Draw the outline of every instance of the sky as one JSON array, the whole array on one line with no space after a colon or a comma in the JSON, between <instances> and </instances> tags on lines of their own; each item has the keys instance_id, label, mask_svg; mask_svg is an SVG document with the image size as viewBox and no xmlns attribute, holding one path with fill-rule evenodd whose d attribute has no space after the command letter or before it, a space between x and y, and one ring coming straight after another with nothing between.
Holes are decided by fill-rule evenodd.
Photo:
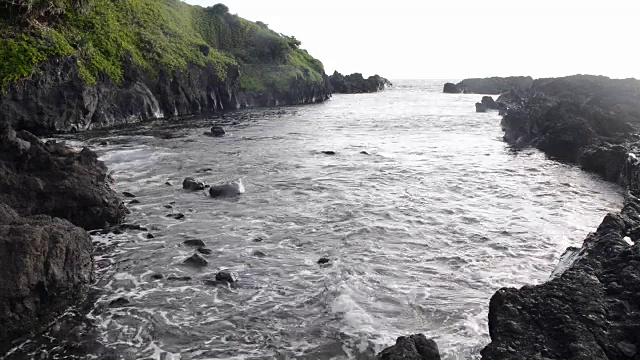
<instances>
[{"instance_id":1,"label":"sky","mask_svg":"<svg viewBox=\"0 0 640 360\"><path fill-rule=\"evenodd\" d=\"M253 21L262 21L275 31L296 37L310 54L322 61L328 74L336 70L342 73L360 72L366 76L377 74L392 79L460 79L474 77L529 75L535 78L583 74L605 75L616 78L640 77L640 1L604 0L599 1L547 0L391 0L385 1L367 0L329 0L315 1L293 0L222 0L232 13ZM221 1L187 0L191 4L211 6Z\"/></svg>"}]
</instances>

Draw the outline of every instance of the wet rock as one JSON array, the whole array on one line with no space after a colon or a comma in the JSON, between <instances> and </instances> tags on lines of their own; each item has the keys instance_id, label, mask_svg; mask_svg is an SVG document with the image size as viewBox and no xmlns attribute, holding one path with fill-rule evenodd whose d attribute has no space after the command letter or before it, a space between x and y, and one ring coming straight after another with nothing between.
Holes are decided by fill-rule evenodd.
<instances>
[{"instance_id":1,"label":"wet rock","mask_svg":"<svg viewBox=\"0 0 640 360\"><path fill-rule=\"evenodd\" d=\"M92 239L87 232L65 220L42 215L22 217L6 205L0 203L0 324L0 355L10 347L10 341L47 325L69 306L84 298L93 279Z\"/></svg>"},{"instance_id":2,"label":"wet rock","mask_svg":"<svg viewBox=\"0 0 640 360\"><path fill-rule=\"evenodd\" d=\"M203 168L198 170L197 169L196 173L205 173L213 171L213 169L211 168Z\"/></svg>"},{"instance_id":3,"label":"wet rock","mask_svg":"<svg viewBox=\"0 0 640 360\"><path fill-rule=\"evenodd\" d=\"M255 242L262 242L266 240L262 237L259 236L255 238L252 240Z\"/></svg>"},{"instance_id":4,"label":"wet rock","mask_svg":"<svg viewBox=\"0 0 640 360\"><path fill-rule=\"evenodd\" d=\"M441 360L438 347L434 340L428 339L422 334L417 334L406 337L399 337L396 342L396 344L384 350L378 354L377 359L382 360Z\"/></svg>"},{"instance_id":5,"label":"wet rock","mask_svg":"<svg viewBox=\"0 0 640 360\"><path fill-rule=\"evenodd\" d=\"M202 240L198 239L188 239L190 240L186 240L182 243L188 246L199 247L205 247L206 245Z\"/></svg>"},{"instance_id":6,"label":"wet rock","mask_svg":"<svg viewBox=\"0 0 640 360\"><path fill-rule=\"evenodd\" d=\"M482 105L484 105L485 109L490 110L488 109L494 110L498 110L504 108L506 108L504 104L497 103L491 96L483 96L482 100L481 101Z\"/></svg>"},{"instance_id":7,"label":"wet rock","mask_svg":"<svg viewBox=\"0 0 640 360\"><path fill-rule=\"evenodd\" d=\"M113 300L109 303L109 307L121 307L125 306L130 305L130 301L127 299L123 297L120 297L114 300Z\"/></svg>"},{"instance_id":8,"label":"wet rock","mask_svg":"<svg viewBox=\"0 0 640 360\"><path fill-rule=\"evenodd\" d=\"M476 112L481 113L483 113L487 111L487 108L481 103L477 103L475 104L476 110Z\"/></svg>"},{"instance_id":9,"label":"wet rock","mask_svg":"<svg viewBox=\"0 0 640 360\"><path fill-rule=\"evenodd\" d=\"M166 184L164 185L168 186L172 186L171 182L168 181L164 183Z\"/></svg>"},{"instance_id":10,"label":"wet rock","mask_svg":"<svg viewBox=\"0 0 640 360\"><path fill-rule=\"evenodd\" d=\"M156 280L160 280L164 278L164 275L159 273L156 273L151 276L152 279Z\"/></svg>"},{"instance_id":11,"label":"wet rock","mask_svg":"<svg viewBox=\"0 0 640 360\"><path fill-rule=\"evenodd\" d=\"M5 127L0 130L0 202L8 205L22 216L44 214L66 219L79 226L88 230L104 228L121 222L128 212L118 195L107 185L108 169L95 153L86 147L78 152L61 142L49 141L45 144L32 134L25 131L16 132Z\"/></svg>"},{"instance_id":12,"label":"wet rock","mask_svg":"<svg viewBox=\"0 0 640 360\"><path fill-rule=\"evenodd\" d=\"M168 205L164 205L164 208L169 209L173 209L173 207L174 206L170 205L166 204Z\"/></svg>"},{"instance_id":13,"label":"wet rock","mask_svg":"<svg viewBox=\"0 0 640 360\"><path fill-rule=\"evenodd\" d=\"M173 214L169 214L166 216L177 220L183 220L185 217L186 216L182 213L171 213Z\"/></svg>"},{"instance_id":14,"label":"wet rock","mask_svg":"<svg viewBox=\"0 0 640 360\"><path fill-rule=\"evenodd\" d=\"M334 151L330 151L331 150L327 151L321 151L322 154L329 155L336 155L336 152Z\"/></svg>"},{"instance_id":15,"label":"wet rock","mask_svg":"<svg viewBox=\"0 0 640 360\"><path fill-rule=\"evenodd\" d=\"M116 228L121 230L125 230L144 231L148 231L148 229L147 228L137 224L122 224L115 227Z\"/></svg>"},{"instance_id":16,"label":"wet rock","mask_svg":"<svg viewBox=\"0 0 640 360\"><path fill-rule=\"evenodd\" d=\"M330 259L325 257L320 258L317 262L317 263L323 265L321 264L326 264L330 262Z\"/></svg>"},{"instance_id":17,"label":"wet rock","mask_svg":"<svg viewBox=\"0 0 640 360\"><path fill-rule=\"evenodd\" d=\"M122 192L123 196L124 196L128 198L136 198L136 195L133 194L129 192L124 191L126 192Z\"/></svg>"},{"instance_id":18,"label":"wet rock","mask_svg":"<svg viewBox=\"0 0 640 360\"><path fill-rule=\"evenodd\" d=\"M210 196L215 198L222 197L233 197L238 196L244 193L245 189L241 178L239 180L222 184L214 185L210 186L209 192Z\"/></svg>"},{"instance_id":19,"label":"wet rock","mask_svg":"<svg viewBox=\"0 0 640 360\"><path fill-rule=\"evenodd\" d=\"M183 184L183 189L193 191L204 190L205 186L204 182L195 179L190 177L188 177L184 179Z\"/></svg>"},{"instance_id":20,"label":"wet rock","mask_svg":"<svg viewBox=\"0 0 640 360\"><path fill-rule=\"evenodd\" d=\"M367 155L368 155L370 154L366 151L361 151L360 154Z\"/></svg>"},{"instance_id":21,"label":"wet rock","mask_svg":"<svg viewBox=\"0 0 640 360\"><path fill-rule=\"evenodd\" d=\"M392 86L392 83L388 80L378 75L371 76L365 79L361 73L355 73L345 76L336 71L328 78L334 93L352 94L361 93L370 93L382 91L388 86ZM280 115L285 113L277 112Z\"/></svg>"},{"instance_id":22,"label":"wet rock","mask_svg":"<svg viewBox=\"0 0 640 360\"><path fill-rule=\"evenodd\" d=\"M108 146L109 144L109 142L107 141L102 141L98 144L101 146Z\"/></svg>"},{"instance_id":23,"label":"wet rock","mask_svg":"<svg viewBox=\"0 0 640 360\"><path fill-rule=\"evenodd\" d=\"M207 248L202 247L198 247L200 248L197 248L197 251L202 254L206 255L210 255L214 252L212 250Z\"/></svg>"},{"instance_id":24,"label":"wet rock","mask_svg":"<svg viewBox=\"0 0 640 360\"><path fill-rule=\"evenodd\" d=\"M225 135L226 133L224 129L222 127L218 126L213 126L209 134L212 136L217 137L221 137Z\"/></svg>"},{"instance_id":25,"label":"wet rock","mask_svg":"<svg viewBox=\"0 0 640 360\"><path fill-rule=\"evenodd\" d=\"M198 254L195 254L190 257L184 260L183 264L192 266L197 267L206 267L208 264L208 260L205 259L205 258Z\"/></svg>"},{"instance_id":26,"label":"wet rock","mask_svg":"<svg viewBox=\"0 0 640 360\"><path fill-rule=\"evenodd\" d=\"M235 283L238 281L237 275L235 273L226 271L221 271L216 274L215 279L215 280L220 282Z\"/></svg>"},{"instance_id":27,"label":"wet rock","mask_svg":"<svg viewBox=\"0 0 640 360\"><path fill-rule=\"evenodd\" d=\"M455 83L446 83L444 84L443 93L462 93L462 89L458 88Z\"/></svg>"},{"instance_id":28,"label":"wet rock","mask_svg":"<svg viewBox=\"0 0 640 360\"><path fill-rule=\"evenodd\" d=\"M146 236L147 239L151 239L156 238L154 237L156 236L151 233L147 233Z\"/></svg>"},{"instance_id":29,"label":"wet rock","mask_svg":"<svg viewBox=\"0 0 640 360\"><path fill-rule=\"evenodd\" d=\"M133 201L132 199L129 203L129 205L131 205L140 204L141 202L139 200L135 199Z\"/></svg>"},{"instance_id":30,"label":"wet rock","mask_svg":"<svg viewBox=\"0 0 640 360\"><path fill-rule=\"evenodd\" d=\"M253 256L260 257L266 257L266 254L264 252L257 250L256 249L253 253Z\"/></svg>"}]
</instances>

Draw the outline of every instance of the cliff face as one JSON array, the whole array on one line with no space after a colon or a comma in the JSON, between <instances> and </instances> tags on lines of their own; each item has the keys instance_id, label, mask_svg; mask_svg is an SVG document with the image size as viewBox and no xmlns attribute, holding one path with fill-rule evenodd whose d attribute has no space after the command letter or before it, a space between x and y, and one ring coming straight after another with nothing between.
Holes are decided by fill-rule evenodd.
<instances>
[{"instance_id":1,"label":"cliff face","mask_svg":"<svg viewBox=\"0 0 640 360\"><path fill-rule=\"evenodd\" d=\"M602 77L586 76L574 76L565 78L537 80L529 91L504 93L498 100L508 106L502 122L505 133L505 140L516 146L535 146L551 156L582 166L585 170L595 172L626 187L628 191L623 209L617 214L608 214L597 230L586 238L581 248L568 248L549 281L540 285L501 289L490 299L489 328L492 342L482 351L482 359L637 359L640 341L637 317L640 312L640 246L636 241L640 240L640 163L635 152L640 148L636 128L640 123L639 80L614 80Z\"/></svg>"},{"instance_id":2,"label":"cliff face","mask_svg":"<svg viewBox=\"0 0 640 360\"><path fill-rule=\"evenodd\" d=\"M180 116L220 110L231 110L245 107L302 104L324 101L330 97L329 84L321 63L299 48L300 42L294 38L275 33L262 23L253 23L232 14L221 4L205 9L175 1L144 0L139 2L94 0L85 1L43 1L50 8L61 7L55 14L27 10L19 5L8 5L10 17L0 18L0 57L5 61L0 64L0 122L7 122L17 129L27 129L38 134L60 131L76 131L158 118Z\"/></svg>"}]
</instances>

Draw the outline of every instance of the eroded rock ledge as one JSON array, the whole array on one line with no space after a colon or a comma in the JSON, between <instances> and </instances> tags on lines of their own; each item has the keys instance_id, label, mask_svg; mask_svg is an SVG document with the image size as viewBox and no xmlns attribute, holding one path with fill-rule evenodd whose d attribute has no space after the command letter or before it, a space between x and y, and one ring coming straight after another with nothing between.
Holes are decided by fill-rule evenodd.
<instances>
[{"instance_id":1,"label":"eroded rock ledge","mask_svg":"<svg viewBox=\"0 0 640 360\"><path fill-rule=\"evenodd\" d=\"M496 95L513 89L520 90L524 90L530 88L533 83L533 79L528 76L515 76L513 77L499 77L466 79L456 84L452 83L445 83L443 90L444 93L458 93L481 94L491 94Z\"/></svg>"},{"instance_id":2,"label":"eroded rock ledge","mask_svg":"<svg viewBox=\"0 0 640 360\"><path fill-rule=\"evenodd\" d=\"M362 74L356 73L345 76L336 71L329 78L329 82L331 85L333 92L347 94L366 93L370 93L382 91L388 86L392 86L392 83L388 80L378 75L370 76L369 78L365 79Z\"/></svg>"},{"instance_id":3,"label":"eroded rock ledge","mask_svg":"<svg viewBox=\"0 0 640 360\"><path fill-rule=\"evenodd\" d=\"M115 192L108 188L106 166L97 159L96 154L87 148L77 152L62 144L50 141L45 144L33 135L25 131L16 132L6 126L0 127L0 324L0 355L9 348L12 340L45 326L65 309L83 297L93 278L92 244L90 236L85 230L104 227L121 222L127 211Z\"/></svg>"}]
</instances>

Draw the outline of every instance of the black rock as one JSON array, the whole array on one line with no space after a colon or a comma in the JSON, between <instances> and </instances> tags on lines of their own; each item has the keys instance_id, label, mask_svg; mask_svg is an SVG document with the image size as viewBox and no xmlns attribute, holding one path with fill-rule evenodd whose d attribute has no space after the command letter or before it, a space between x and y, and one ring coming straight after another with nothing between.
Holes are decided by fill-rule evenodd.
<instances>
[{"instance_id":1,"label":"black rock","mask_svg":"<svg viewBox=\"0 0 640 360\"><path fill-rule=\"evenodd\" d=\"M329 155L336 155L336 152L334 151L321 151L322 154Z\"/></svg>"},{"instance_id":2,"label":"black rock","mask_svg":"<svg viewBox=\"0 0 640 360\"><path fill-rule=\"evenodd\" d=\"M185 215L182 213L171 213L173 214L169 214L166 216L177 220L181 220L185 218Z\"/></svg>"},{"instance_id":3,"label":"black rock","mask_svg":"<svg viewBox=\"0 0 640 360\"><path fill-rule=\"evenodd\" d=\"M164 275L159 273L158 273L151 275L151 278L155 280L159 280L164 278Z\"/></svg>"},{"instance_id":4,"label":"black rock","mask_svg":"<svg viewBox=\"0 0 640 360\"><path fill-rule=\"evenodd\" d=\"M182 243L188 246L199 247L205 247L206 245L202 240L196 239L188 239L190 240L186 240Z\"/></svg>"},{"instance_id":5,"label":"black rock","mask_svg":"<svg viewBox=\"0 0 640 360\"><path fill-rule=\"evenodd\" d=\"M126 192L122 192L123 196L124 196L128 198L136 198L136 195L133 194L129 192L124 191Z\"/></svg>"},{"instance_id":6,"label":"black rock","mask_svg":"<svg viewBox=\"0 0 640 360\"><path fill-rule=\"evenodd\" d=\"M199 247L198 249L197 247L197 251L202 254L207 255L211 255L213 253L211 249L206 248L202 247Z\"/></svg>"},{"instance_id":7,"label":"black rock","mask_svg":"<svg viewBox=\"0 0 640 360\"><path fill-rule=\"evenodd\" d=\"M359 73L355 73L345 76L336 71L328 78L334 93L352 94L361 93L370 93L382 91L388 86L392 86L392 83L388 80L378 75L373 75L366 79ZM278 114L282 114L279 111Z\"/></svg>"},{"instance_id":8,"label":"black rock","mask_svg":"<svg viewBox=\"0 0 640 360\"><path fill-rule=\"evenodd\" d=\"M170 276L166 279L169 281L191 281L192 279L192 277L188 276L180 276L182 277L174 276Z\"/></svg>"},{"instance_id":9,"label":"black rock","mask_svg":"<svg viewBox=\"0 0 640 360\"><path fill-rule=\"evenodd\" d=\"M264 257L267 255L263 252L258 250L256 250L253 252L253 256L260 257Z\"/></svg>"},{"instance_id":10,"label":"black rock","mask_svg":"<svg viewBox=\"0 0 640 360\"><path fill-rule=\"evenodd\" d=\"M166 184L164 185L168 186L172 186L172 184L168 181L164 183Z\"/></svg>"},{"instance_id":11,"label":"black rock","mask_svg":"<svg viewBox=\"0 0 640 360\"><path fill-rule=\"evenodd\" d=\"M226 133L224 129L222 127L218 126L213 126L211 129L210 133L212 137L213 136L220 137L225 135Z\"/></svg>"},{"instance_id":12,"label":"black rock","mask_svg":"<svg viewBox=\"0 0 640 360\"><path fill-rule=\"evenodd\" d=\"M252 240L255 242L263 242L265 239L262 237L259 236L255 238Z\"/></svg>"},{"instance_id":13,"label":"black rock","mask_svg":"<svg viewBox=\"0 0 640 360\"><path fill-rule=\"evenodd\" d=\"M462 91L462 90L452 83L445 83L443 90L444 93L461 93Z\"/></svg>"},{"instance_id":14,"label":"black rock","mask_svg":"<svg viewBox=\"0 0 640 360\"><path fill-rule=\"evenodd\" d=\"M326 264L330 262L330 259L325 257L320 258L317 262L319 264Z\"/></svg>"},{"instance_id":15,"label":"black rock","mask_svg":"<svg viewBox=\"0 0 640 360\"><path fill-rule=\"evenodd\" d=\"M245 192L244 186L241 179L239 180L222 184L214 185L210 186L209 192L210 196L215 198L222 197L235 197L240 195Z\"/></svg>"},{"instance_id":16,"label":"black rock","mask_svg":"<svg viewBox=\"0 0 640 360\"><path fill-rule=\"evenodd\" d=\"M184 179L183 184L183 189L193 191L204 190L205 186L204 182L195 179L190 177L188 177Z\"/></svg>"},{"instance_id":17,"label":"black rock","mask_svg":"<svg viewBox=\"0 0 640 360\"><path fill-rule=\"evenodd\" d=\"M482 100L481 101L482 105L484 105L485 109L489 109L496 110L500 109L502 106L495 101L491 96L483 96Z\"/></svg>"},{"instance_id":18,"label":"black rock","mask_svg":"<svg viewBox=\"0 0 640 360\"><path fill-rule=\"evenodd\" d=\"M147 239L151 239L155 238L155 235L151 234L153 233L148 233L147 235L146 233L146 237Z\"/></svg>"},{"instance_id":19,"label":"black rock","mask_svg":"<svg viewBox=\"0 0 640 360\"><path fill-rule=\"evenodd\" d=\"M141 202L139 200L135 199L133 201L132 199L129 203L129 205L140 204Z\"/></svg>"},{"instance_id":20,"label":"black rock","mask_svg":"<svg viewBox=\"0 0 640 360\"><path fill-rule=\"evenodd\" d=\"M475 104L476 110L476 112L483 113L487 111L487 108L481 103L477 103Z\"/></svg>"},{"instance_id":21,"label":"black rock","mask_svg":"<svg viewBox=\"0 0 640 360\"><path fill-rule=\"evenodd\" d=\"M370 154L366 151L361 151L360 154L367 155L368 155Z\"/></svg>"},{"instance_id":22,"label":"black rock","mask_svg":"<svg viewBox=\"0 0 640 360\"><path fill-rule=\"evenodd\" d=\"M144 231L148 231L148 229L147 228L137 224L122 224L117 226L118 229L125 230Z\"/></svg>"},{"instance_id":23,"label":"black rock","mask_svg":"<svg viewBox=\"0 0 640 360\"><path fill-rule=\"evenodd\" d=\"M208 260L207 260L200 255L199 254L195 254L190 257L184 260L183 264L198 267L206 267L208 264Z\"/></svg>"},{"instance_id":24,"label":"black rock","mask_svg":"<svg viewBox=\"0 0 640 360\"><path fill-rule=\"evenodd\" d=\"M204 173L213 171L213 169L211 168L203 168L198 170L197 169L196 173Z\"/></svg>"},{"instance_id":25,"label":"black rock","mask_svg":"<svg viewBox=\"0 0 640 360\"><path fill-rule=\"evenodd\" d=\"M116 299L111 301L109 305L111 307L119 307L126 306L130 304L130 301L127 299L123 297L120 297Z\"/></svg>"},{"instance_id":26,"label":"black rock","mask_svg":"<svg viewBox=\"0 0 640 360\"><path fill-rule=\"evenodd\" d=\"M224 271L221 271L217 273L215 277L216 281L223 282L232 283L236 283L238 280L236 273Z\"/></svg>"},{"instance_id":27,"label":"black rock","mask_svg":"<svg viewBox=\"0 0 640 360\"><path fill-rule=\"evenodd\" d=\"M378 354L377 359L382 360L441 360L438 347L434 340L428 339L422 334L417 334L406 337L399 337L396 342L396 344L384 350Z\"/></svg>"},{"instance_id":28,"label":"black rock","mask_svg":"<svg viewBox=\"0 0 640 360\"><path fill-rule=\"evenodd\" d=\"M174 206L170 205L166 204L168 205L164 205L164 208L169 209L173 209L173 207Z\"/></svg>"}]
</instances>

